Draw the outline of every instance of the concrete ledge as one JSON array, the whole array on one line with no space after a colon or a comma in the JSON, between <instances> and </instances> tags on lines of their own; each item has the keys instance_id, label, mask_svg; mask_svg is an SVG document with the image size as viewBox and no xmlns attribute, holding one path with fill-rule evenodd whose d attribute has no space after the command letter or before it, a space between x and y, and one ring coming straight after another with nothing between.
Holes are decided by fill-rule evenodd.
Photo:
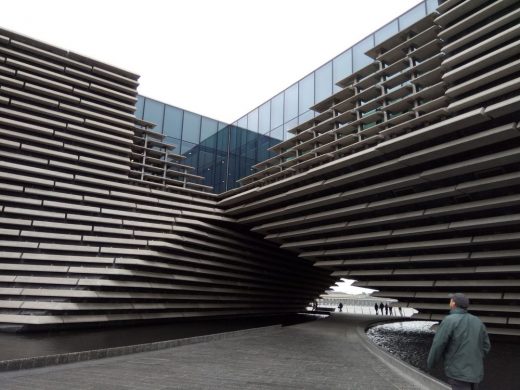
<instances>
[{"instance_id":1,"label":"concrete ledge","mask_svg":"<svg viewBox=\"0 0 520 390\"><path fill-rule=\"evenodd\" d=\"M452 388L449 385L401 360L380 348L369 339L365 332L366 327L357 326L357 331L359 338L367 349L391 369L400 375L405 377L420 388L432 390L448 390ZM371 323L370 326L376 325L376 323ZM395 319L391 321L395 322Z\"/></svg>"},{"instance_id":2,"label":"concrete ledge","mask_svg":"<svg viewBox=\"0 0 520 390\"><path fill-rule=\"evenodd\" d=\"M264 334L281 327L281 325L272 325L263 327L226 332L164 341L103 349L67 353L0 361L0 372L36 368L55 365L72 363L84 361L125 355L166 349L180 346L219 340L245 335Z\"/></svg>"}]
</instances>

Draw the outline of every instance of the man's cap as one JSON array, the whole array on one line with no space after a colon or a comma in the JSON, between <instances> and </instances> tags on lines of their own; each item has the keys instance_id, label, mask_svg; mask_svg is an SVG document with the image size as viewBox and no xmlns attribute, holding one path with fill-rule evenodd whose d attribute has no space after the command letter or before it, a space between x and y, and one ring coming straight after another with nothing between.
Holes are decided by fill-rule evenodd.
<instances>
[{"instance_id":1,"label":"man's cap","mask_svg":"<svg viewBox=\"0 0 520 390\"><path fill-rule=\"evenodd\" d=\"M457 306L458 307L466 309L469 305L469 299L462 293L456 293L452 294L449 294L449 297L454 301Z\"/></svg>"}]
</instances>

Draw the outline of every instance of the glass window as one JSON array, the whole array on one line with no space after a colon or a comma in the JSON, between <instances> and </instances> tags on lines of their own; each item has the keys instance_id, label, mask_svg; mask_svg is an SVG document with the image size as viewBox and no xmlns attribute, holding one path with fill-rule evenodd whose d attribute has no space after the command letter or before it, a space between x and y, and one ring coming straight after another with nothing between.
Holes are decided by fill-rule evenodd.
<instances>
[{"instance_id":1,"label":"glass window","mask_svg":"<svg viewBox=\"0 0 520 390\"><path fill-rule=\"evenodd\" d=\"M314 116L314 112L310 110L302 114L298 117L299 124L300 124L307 121L308 120L313 118Z\"/></svg>"},{"instance_id":2,"label":"glass window","mask_svg":"<svg viewBox=\"0 0 520 390\"><path fill-rule=\"evenodd\" d=\"M206 117L202 117L201 134L201 138L200 145L206 149L210 148L212 149L216 147L217 137L217 132L218 122L212 119Z\"/></svg>"},{"instance_id":3,"label":"glass window","mask_svg":"<svg viewBox=\"0 0 520 390\"><path fill-rule=\"evenodd\" d=\"M199 156L200 149L198 148L196 144L189 143L183 142L182 145L183 152L182 154L187 157L186 158L183 162L183 164L189 165L193 167L197 167L198 166ZM189 173L193 173L195 172L190 170Z\"/></svg>"},{"instance_id":4,"label":"glass window","mask_svg":"<svg viewBox=\"0 0 520 390\"><path fill-rule=\"evenodd\" d=\"M284 120L286 121L290 120L294 118L298 115L298 84L296 83L284 91Z\"/></svg>"},{"instance_id":5,"label":"glass window","mask_svg":"<svg viewBox=\"0 0 520 390\"><path fill-rule=\"evenodd\" d=\"M163 125L164 104L154 100L146 98L144 106L144 114L143 119L150 122L151 122L157 125L153 130L162 133Z\"/></svg>"},{"instance_id":6,"label":"glass window","mask_svg":"<svg viewBox=\"0 0 520 390\"><path fill-rule=\"evenodd\" d=\"M227 153L228 149L229 141L229 127L231 126L226 126L224 127L218 131L217 136L217 149L218 151Z\"/></svg>"},{"instance_id":7,"label":"glass window","mask_svg":"<svg viewBox=\"0 0 520 390\"><path fill-rule=\"evenodd\" d=\"M284 106L284 96L283 92L271 99L271 123L270 128L272 129L279 126L283 124Z\"/></svg>"},{"instance_id":8,"label":"glass window","mask_svg":"<svg viewBox=\"0 0 520 390\"><path fill-rule=\"evenodd\" d=\"M200 167L199 171L201 175L204 171L209 171L214 169L215 159L216 155L214 151L213 152L209 151L201 151L199 154L199 167Z\"/></svg>"},{"instance_id":9,"label":"glass window","mask_svg":"<svg viewBox=\"0 0 520 390\"><path fill-rule=\"evenodd\" d=\"M315 71L315 101L318 102L328 97L332 94L332 60Z\"/></svg>"},{"instance_id":10,"label":"glass window","mask_svg":"<svg viewBox=\"0 0 520 390\"><path fill-rule=\"evenodd\" d=\"M194 143L196 144L200 142L200 138L201 116L187 111L184 112L183 128L183 132L182 137L183 141Z\"/></svg>"},{"instance_id":11,"label":"glass window","mask_svg":"<svg viewBox=\"0 0 520 390\"><path fill-rule=\"evenodd\" d=\"M338 56L333 60L333 82L334 84L343 79L352 73L352 53L351 48ZM334 93L342 89L340 87L334 86Z\"/></svg>"},{"instance_id":12,"label":"glass window","mask_svg":"<svg viewBox=\"0 0 520 390\"><path fill-rule=\"evenodd\" d=\"M269 101L260 106L259 109L259 132L263 134L269 132L270 128L270 101Z\"/></svg>"},{"instance_id":13,"label":"glass window","mask_svg":"<svg viewBox=\"0 0 520 390\"><path fill-rule=\"evenodd\" d=\"M165 143L172 145L175 147L173 151L174 154L181 154L181 141L180 139L167 136L166 136L164 140Z\"/></svg>"},{"instance_id":14,"label":"glass window","mask_svg":"<svg viewBox=\"0 0 520 390\"><path fill-rule=\"evenodd\" d=\"M439 1L437 0L428 0L426 1L427 13L429 14L435 11L438 6Z\"/></svg>"},{"instance_id":15,"label":"glass window","mask_svg":"<svg viewBox=\"0 0 520 390\"><path fill-rule=\"evenodd\" d=\"M138 100L136 104L136 108L135 115L137 119L143 119L144 107L145 97L138 95Z\"/></svg>"},{"instance_id":16,"label":"glass window","mask_svg":"<svg viewBox=\"0 0 520 390\"><path fill-rule=\"evenodd\" d=\"M373 34L362 41L357 44L352 48L353 52L353 70L354 72L360 69L373 62L373 59L363 54L370 49L374 47L374 39Z\"/></svg>"},{"instance_id":17,"label":"glass window","mask_svg":"<svg viewBox=\"0 0 520 390\"><path fill-rule=\"evenodd\" d=\"M246 129L239 127L238 130L239 144L241 148L245 148L246 145L248 140L248 135L246 134L250 133L250 131Z\"/></svg>"},{"instance_id":18,"label":"glass window","mask_svg":"<svg viewBox=\"0 0 520 390\"><path fill-rule=\"evenodd\" d=\"M275 139L279 141L283 141L283 126L279 126L279 127L275 129L270 132L270 137Z\"/></svg>"},{"instance_id":19,"label":"glass window","mask_svg":"<svg viewBox=\"0 0 520 390\"><path fill-rule=\"evenodd\" d=\"M166 105L165 109L164 122L164 134L173 137L178 138L182 138L183 111L176 107Z\"/></svg>"},{"instance_id":20,"label":"glass window","mask_svg":"<svg viewBox=\"0 0 520 390\"><path fill-rule=\"evenodd\" d=\"M216 134L218 125L218 122L210 118L204 117L202 117L201 134L201 142L202 142L208 138Z\"/></svg>"},{"instance_id":21,"label":"glass window","mask_svg":"<svg viewBox=\"0 0 520 390\"><path fill-rule=\"evenodd\" d=\"M267 150L270 146L270 139L271 138L266 135L261 135L259 138L258 157L258 161L260 162L265 160L269 158L269 151Z\"/></svg>"},{"instance_id":22,"label":"glass window","mask_svg":"<svg viewBox=\"0 0 520 390\"><path fill-rule=\"evenodd\" d=\"M307 111L310 107L314 105L314 72L303 79L299 81L298 86L299 84L299 113L301 114Z\"/></svg>"},{"instance_id":23,"label":"glass window","mask_svg":"<svg viewBox=\"0 0 520 390\"><path fill-rule=\"evenodd\" d=\"M298 118L295 118L289 121L284 124L284 139L286 140L291 138L295 135L287 131L298 125Z\"/></svg>"},{"instance_id":24,"label":"glass window","mask_svg":"<svg viewBox=\"0 0 520 390\"><path fill-rule=\"evenodd\" d=\"M232 153L236 153L238 148L239 148L240 139L239 132L239 128L235 125L231 125L230 127L229 148L230 154Z\"/></svg>"},{"instance_id":25,"label":"glass window","mask_svg":"<svg viewBox=\"0 0 520 390\"><path fill-rule=\"evenodd\" d=\"M247 129L247 116L244 116L238 120L236 124L237 126L245 129L246 127Z\"/></svg>"},{"instance_id":26,"label":"glass window","mask_svg":"<svg viewBox=\"0 0 520 390\"><path fill-rule=\"evenodd\" d=\"M254 161L256 158L258 142L258 134L250 131L247 133L246 152L246 156Z\"/></svg>"},{"instance_id":27,"label":"glass window","mask_svg":"<svg viewBox=\"0 0 520 390\"><path fill-rule=\"evenodd\" d=\"M215 176L214 187L216 190L216 192L222 192L226 190L227 177L227 157L221 156L222 155L217 155L216 163L215 168Z\"/></svg>"},{"instance_id":28,"label":"glass window","mask_svg":"<svg viewBox=\"0 0 520 390\"><path fill-rule=\"evenodd\" d=\"M383 42L392 36L399 32L399 28L398 21L394 20L378 30L374 33L375 39L375 45L377 45Z\"/></svg>"},{"instance_id":29,"label":"glass window","mask_svg":"<svg viewBox=\"0 0 520 390\"><path fill-rule=\"evenodd\" d=\"M421 3L411 9L400 17L399 18L399 25L400 31L408 27L425 16L426 16L425 3Z\"/></svg>"},{"instance_id":30,"label":"glass window","mask_svg":"<svg viewBox=\"0 0 520 390\"><path fill-rule=\"evenodd\" d=\"M258 122L259 118L258 109L254 109L256 110L250 112L247 116L248 129L254 132L258 132Z\"/></svg>"},{"instance_id":31,"label":"glass window","mask_svg":"<svg viewBox=\"0 0 520 390\"><path fill-rule=\"evenodd\" d=\"M182 155L191 156L192 154L191 150L196 146L198 145L194 143L183 141L182 140L181 147L181 153Z\"/></svg>"}]
</instances>

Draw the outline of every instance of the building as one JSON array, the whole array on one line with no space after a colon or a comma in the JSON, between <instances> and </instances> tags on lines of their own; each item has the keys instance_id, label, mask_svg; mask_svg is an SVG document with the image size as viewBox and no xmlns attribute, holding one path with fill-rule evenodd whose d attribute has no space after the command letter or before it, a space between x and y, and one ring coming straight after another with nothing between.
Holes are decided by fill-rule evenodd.
<instances>
[{"instance_id":1,"label":"building","mask_svg":"<svg viewBox=\"0 0 520 390\"><path fill-rule=\"evenodd\" d=\"M315 270L311 261L305 261L237 225L217 204L219 198L200 183L201 179L160 133L154 132L150 123L134 118L137 95L137 75L5 30L0 30L0 218L0 322L4 329L35 328L167 319L280 314L297 312L336 280L325 270Z\"/></svg>"},{"instance_id":2,"label":"building","mask_svg":"<svg viewBox=\"0 0 520 390\"><path fill-rule=\"evenodd\" d=\"M435 11L438 0L425 0L394 20L390 21L379 29L262 104L244 115L232 124L228 124L157 101L148 97L139 96L136 114L138 118L157 124L157 131L163 133L171 144L178 145L179 153L187 157L187 161L196 168L197 174L204 177L203 183L214 188L215 192L221 193L239 186L238 180L254 172L252 166L276 155L269 148L282 141L292 137L291 129L313 117L315 112L311 107L341 89L336 83L370 63L372 59L364 53L396 33L405 29L418 20Z\"/></svg>"},{"instance_id":3,"label":"building","mask_svg":"<svg viewBox=\"0 0 520 390\"><path fill-rule=\"evenodd\" d=\"M220 316L259 315L298 311L342 276L358 280L357 285L379 290L377 297L398 299L400 306L418 309L417 319L441 319L447 311L447 293L461 290L470 296L473 311L481 317L492 333L520 335L519 192L520 139L519 135L520 5L516 0L447 0L434 9L431 1L422 2L409 18L400 17L371 36L371 45L350 48L353 69L337 79L337 88L316 99L317 81L324 73L334 75L334 61L298 82L298 120L286 115L294 85L268 102L229 127L192 113L183 117L183 125L198 127L198 142L182 153L182 142L189 142L181 132L180 153L171 147L163 122L133 117L138 76L4 30L0 30L0 160L2 184L0 241L2 257L0 322L20 326ZM202 171L189 169L202 142L202 123L211 124L212 145L222 140L222 157L231 155L226 139L265 136L269 145L280 131L281 142L271 145L269 157L255 164L254 171L241 179L241 186L217 195L209 192ZM311 112L300 112L300 95L311 78L314 84ZM221 189L229 188L227 175L238 167L215 155L214 161L228 167L220 170ZM249 128L258 113L258 131ZM360 50L369 57L355 62ZM262 115L269 106L269 121Z\"/></svg>"},{"instance_id":4,"label":"building","mask_svg":"<svg viewBox=\"0 0 520 390\"><path fill-rule=\"evenodd\" d=\"M315 105L316 116L292 129L293 136L270 149L277 155L256 165L257 171L242 180L242 187L227 192L218 205L226 207L226 214L272 241L340 277L358 280L354 285L380 290L374 296L399 299L401 305L419 310L416 318L440 320L446 314L448 292L466 292L472 300L471 310L482 318L492 333L520 334L519 226L518 221L520 142L519 133L520 5L518 1L464 1L451 0L442 3L437 10L367 51L374 61L337 83L344 88Z\"/></svg>"}]
</instances>

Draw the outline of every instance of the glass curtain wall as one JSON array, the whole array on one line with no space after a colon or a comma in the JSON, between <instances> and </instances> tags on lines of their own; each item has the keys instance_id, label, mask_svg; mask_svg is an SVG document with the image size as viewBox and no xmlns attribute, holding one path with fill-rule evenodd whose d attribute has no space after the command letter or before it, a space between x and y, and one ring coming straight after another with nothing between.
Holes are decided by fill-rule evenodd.
<instances>
[{"instance_id":1,"label":"glass curtain wall","mask_svg":"<svg viewBox=\"0 0 520 390\"><path fill-rule=\"evenodd\" d=\"M155 130L165 134L167 142L176 145L177 153L184 155L186 164L194 166L197 174L204 177L204 184L212 186L215 192L220 193L238 186L237 180L252 173L252 166L272 156L267 149L291 136L288 130L303 122L313 118L314 114L310 107L341 89L334 84L373 61L365 52L434 11L438 5L438 0L425 0L351 47L258 107L246 114L231 125L139 95L137 106L136 117L157 124Z\"/></svg>"},{"instance_id":2,"label":"glass curtain wall","mask_svg":"<svg viewBox=\"0 0 520 390\"><path fill-rule=\"evenodd\" d=\"M186 157L183 163L196 167L195 174L205 177L203 183L213 187L215 192L219 193L238 186L237 180L252 173L252 166L268 157L267 148L279 142L279 140L245 128L245 126L231 125L139 95L136 110L136 117L156 124L154 130L165 135L165 142L175 146L175 152ZM251 121L256 120L251 116Z\"/></svg>"},{"instance_id":3,"label":"glass curtain wall","mask_svg":"<svg viewBox=\"0 0 520 390\"><path fill-rule=\"evenodd\" d=\"M232 124L254 131L258 129L260 134L265 134L279 140L285 140L292 136L288 130L301 123L313 118L314 114L309 108L341 89L334 84L342 79L372 62L371 58L364 53L416 21L435 11L438 5L438 0L425 0L399 17L393 20L339 55L286 89L260 106L243 116ZM255 119L250 123L249 119L259 117L258 123Z\"/></svg>"}]
</instances>

